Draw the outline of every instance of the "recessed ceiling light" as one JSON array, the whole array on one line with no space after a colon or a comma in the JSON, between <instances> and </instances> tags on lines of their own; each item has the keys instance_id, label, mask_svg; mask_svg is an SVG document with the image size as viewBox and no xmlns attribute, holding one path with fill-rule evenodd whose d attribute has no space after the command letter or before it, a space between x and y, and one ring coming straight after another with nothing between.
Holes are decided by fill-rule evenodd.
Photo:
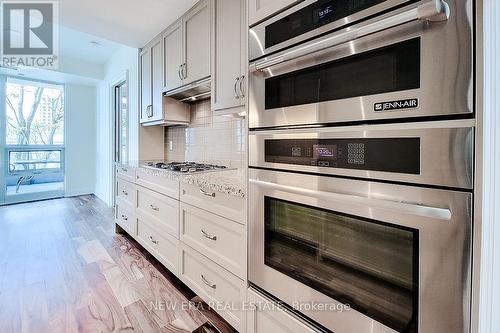
<instances>
[{"instance_id":1,"label":"recessed ceiling light","mask_svg":"<svg viewBox=\"0 0 500 333\"><path fill-rule=\"evenodd\" d=\"M91 46L98 47L101 45L99 42L95 41L90 41Z\"/></svg>"}]
</instances>

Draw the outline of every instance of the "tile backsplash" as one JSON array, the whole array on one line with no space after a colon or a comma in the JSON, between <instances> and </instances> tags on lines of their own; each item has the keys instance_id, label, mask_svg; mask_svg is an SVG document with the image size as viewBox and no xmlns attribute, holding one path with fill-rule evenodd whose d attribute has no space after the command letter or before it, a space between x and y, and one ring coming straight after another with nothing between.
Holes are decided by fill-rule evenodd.
<instances>
[{"instance_id":1,"label":"tile backsplash","mask_svg":"<svg viewBox=\"0 0 500 333\"><path fill-rule=\"evenodd\" d=\"M167 161L191 161L224 165L236 168L241 168L246 166L247 151L246 134L246 119L238 116L229 116L215 115L211 110L211 105L210 100L205 100L191 105L191 122L189 126L185 127L165 127L165 154Z\"/></svg>"}]
</instances>

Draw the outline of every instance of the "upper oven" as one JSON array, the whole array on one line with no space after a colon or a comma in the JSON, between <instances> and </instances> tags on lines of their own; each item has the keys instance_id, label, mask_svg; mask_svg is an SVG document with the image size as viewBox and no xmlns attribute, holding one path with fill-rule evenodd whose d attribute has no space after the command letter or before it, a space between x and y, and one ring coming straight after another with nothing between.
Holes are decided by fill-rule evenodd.
<instances>
[{"instance_id":1,"label":"upper oven","mask_svg":"<svg viewBox=\"0 0 500 333\"><path fill-rule=\"evenodd\" d=\"M250 29L249 38L250 47L249 124L250 129L282 126L327 124L331 123L471 114L473 110L472 7L471 1L452 0L394 1L368 0L364 1L342 0L321 1L304 1L282 13Z\"/></svg>"}]
</instances>

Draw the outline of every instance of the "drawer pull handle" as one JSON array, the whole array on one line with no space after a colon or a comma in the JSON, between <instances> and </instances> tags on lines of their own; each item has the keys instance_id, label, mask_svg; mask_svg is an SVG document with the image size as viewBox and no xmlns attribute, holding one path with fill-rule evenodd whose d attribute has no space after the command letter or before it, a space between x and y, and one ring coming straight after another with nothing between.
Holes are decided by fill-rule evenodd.
<instances>
[{"instance_id":1,"label":"drawer pull handle","mask_svg":"<svg viewBox=\"0 0 500 333\"><path fill-rule=\"evenodd\" d=\"M200 193L206 196L213 197L215 197L215 192L208 192L202 189L200 189Z\"/></svg>"},{"instance_id":2,"label":"drawer pull handle","mask_svg":"<svg viewBox=\"0 0 500 333\"><path fill-rule=\"evenodd\" d=\"M151 236L149 237L151 241L151 242L157 245L159 242L157 240L153 240L155 239Z\"/></svg>"},{"instance_id":3,"label":"drawer pull handle","mask_svg":"<svg viewBox=\"0 0 500 333\"><path fill-rule=\"evenodd\" d=\"M157 207L151 204L149 205L151 209L158 212L160 209Z\"/></svg>"},{"instance_id":4,"label":"drawer pull handle","mask_svg":"<svg viewBox=\"0 0 500 333\"><path fill-rule=\"evenodd\" d=\"M128 221L128 217L122 214L121 216L124 221Z\"/></svg>"},{"instance_id":5,"label":"drawer pull handle","mask_svg":"<svg viewBox=\"0 0 500 333\"><path fill-rule=\"evenodd\" d=\"M127 168L121 168L122 172L126 172L124 173L128 172L128 169Z\"/></svg>"},{"instance_id":6,"label":"drawer pull handle","mask_svg":"<svg viewBox=\"0 0 500 333\"><path fill-rule=\"evenodd\" d=\"M216 289L216 284L212 284L206 280L206 279L202 273L201 275L200 275L203 282L208 286L213 289Z\"/></svg>"},{"instance_id":7,"label":"drawer pull handle","mask_svg":"<svg viewBox=\"0 0 500 333\"><path fill-rule=\"evenodd\" d=\"M201 234L208 239L215 241L217 240L217 236L214 236L210 235L207 233L202 229L201 230Z\"/></svg>"},{"instance_id":8,"label":"drawer pull handle","mask_svg":"<svg viewBox=\"0 0 500 333\"><path fill-rule=\"evenodd\" d=\"M128 192L124 190L122 192L123 195L128 196Z\"/></svg>"}]
</instances>

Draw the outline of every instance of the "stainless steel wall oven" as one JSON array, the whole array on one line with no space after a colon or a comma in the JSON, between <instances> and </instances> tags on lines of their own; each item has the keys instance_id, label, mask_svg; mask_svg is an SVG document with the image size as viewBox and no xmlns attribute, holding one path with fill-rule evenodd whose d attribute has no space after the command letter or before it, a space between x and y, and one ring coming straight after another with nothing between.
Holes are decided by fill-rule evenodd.
<instances>
[{"instance_id":1,"label":"stainless steel wall oven","mask_svg":"<svg viewBox=\"0 0 500 333\"><path fill-rule=\"evenodd\" d=\"M468 0L385 0L305 0L250 29L249 152L249 282L289 305L306 303L349 304L350 311L320 311L313 307L297 307L296 311L335 333L433 333L470 331L471 255L474 126L472 48L472 3Z\"/></svg>"},{"instance_id":2,"label":"stainless steel wall oven","mask_svg":"<svg viewBox=\"0 0 500 333\"><path fill-rule=\"evenodd\" d=\"M378 120L457 115L470 116L473 111L473 89L471 0L452 0L445 2L438 0L408 1L355 0L317 1L303 1L296 6L250 29L250 91L249 127L254 128Z\"/></svg>"}]
</instances>

